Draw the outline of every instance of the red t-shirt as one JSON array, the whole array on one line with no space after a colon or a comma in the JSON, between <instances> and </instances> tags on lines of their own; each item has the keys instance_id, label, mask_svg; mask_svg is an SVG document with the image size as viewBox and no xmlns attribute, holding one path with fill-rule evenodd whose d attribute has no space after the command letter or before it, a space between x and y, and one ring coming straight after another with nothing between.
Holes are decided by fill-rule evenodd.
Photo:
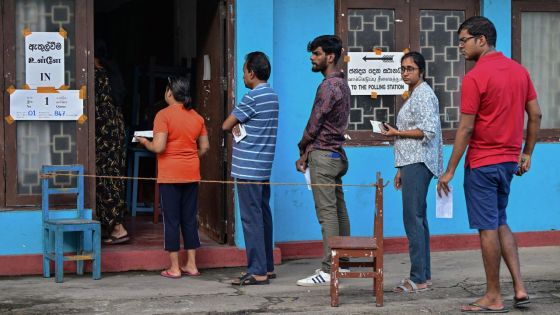
<instances>
[{"instance_id":1,"label":"red t-shirt","mask_svg":"<svg viewBox=\"0 0 560 315\"><path fill-rule=\"evenodd\" d=\"M157 155L158 170L157 183L186 183L200 180L200 162L199 162L197 141L200 136L208 135L204 124L204 120L194 109L188 110L184 109L183 104L173 104L159 111L154 120L154 126L153 130L154 134L160 132L167 133L167 141L165 150L161 153Z\"/></svg>"},{"instance_id":2,"label":"red t-shirt","mask_svg":"<svg viewBox=\"0 0 560 315\"><path fill-rule=\"evenodd\" d=\"M476 115L474 128L466 156L465 167L475 168L493 164L508 162L517 162L521 151L523 137L525 105L529 101L534 100L537 96L528 72L525 68L516 62L506 57L500 52L496 52L481 57L477 62L474 68L465 75L462 85L461 102L461 113Z\"/></svg>"}]
</instances>

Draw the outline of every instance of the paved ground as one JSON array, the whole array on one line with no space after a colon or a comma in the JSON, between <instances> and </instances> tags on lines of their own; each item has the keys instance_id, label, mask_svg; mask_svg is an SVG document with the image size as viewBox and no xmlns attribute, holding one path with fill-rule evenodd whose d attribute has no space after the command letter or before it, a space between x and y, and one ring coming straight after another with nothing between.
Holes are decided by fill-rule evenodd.
<instances>
[{"instance_id":1,"label":"paved ground","mask_svg":"<svg viewBox=\"0 0 560 315\"><path fill-rule=\"evenodd\" d=\"M408 256L403 254L385 255L385 307L377 308L371 295L371 283L367 280L346 279L341 282L340 308L330 308L329 287L304 288L295 285L296 280L307 275L319 266L319 260L297 260L285 262L276 269L278 278L267 286L232 287L227 281L244 270L236 268L203 270L202 277L174 280L163 278L153 272L104 273L102 280L94 281L88 276L65 275L65 283L55 284L53 278L47 279L38 276L10 278L0 278L0 314L234 314L269 313L288 314L293 313L322 314L459 314L458 306L471 302L483 293L485 286L480 251L433 252L433 290L410 295L392 293L391 289L408 273ZM511 314L560 314L560 247L521 248L520 254L523 274L532 300L531 308L523 311L512 309ZM504 265L502 263L502 285L506 306L510 307L512 295L511 281Z\"/></svg>"}]
</instances>

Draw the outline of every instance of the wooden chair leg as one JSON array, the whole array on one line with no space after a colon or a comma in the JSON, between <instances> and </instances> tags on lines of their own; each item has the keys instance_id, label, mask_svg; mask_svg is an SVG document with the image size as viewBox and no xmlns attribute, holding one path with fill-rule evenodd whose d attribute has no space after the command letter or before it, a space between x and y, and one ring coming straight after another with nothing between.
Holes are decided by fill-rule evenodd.
<instances>
[{"instance_id":1,"label":"wooden chair leg","mask_svg":"<svg viewBox=\"0 0 560 315\"><path fill-rule=\"evenodd\" d=\"M59 283L63 282L63 269L64 261L63 242L63 238L64 232L58 229L55 232L55 282Z\"/></svg>"},{"instance_id":2,"label":"wooden chair leg","mask_svg":"<svg viewBox=\"0 0 560 315\"><path fill-rule=\"evenodd\" d=\"M339 257L336 250L332 250L331 253L332 258L331 259L331 278L330 287L331 303L331 307L338 307L339 303L338 299L339 289L338 284L339 278L338 280L337 272L339 268Z\"/></svg>"},{"instance_id":3,"label":"wooden chair leg","mask_svg":"<svg viewBox=\"0 0 560 315\"><path fill-rule=\"evenodd\" d=\"M43 230L43 277L48 278L50 277L50 261L49 257L50 249L50 233L49 229L45 228Z\"/></svg>"}]
</instances>

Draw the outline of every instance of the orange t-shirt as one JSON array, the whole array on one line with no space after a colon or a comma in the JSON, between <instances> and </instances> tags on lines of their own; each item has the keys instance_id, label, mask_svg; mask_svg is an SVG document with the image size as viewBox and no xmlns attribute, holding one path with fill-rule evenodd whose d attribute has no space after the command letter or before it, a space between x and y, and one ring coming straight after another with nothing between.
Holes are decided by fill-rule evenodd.
<instances>
[{"instance_id":1,"label":"orange t-shirt","mask_svg":"<svg viewBox=\"0 0 560 315\"><path fill-rule=\"evenodd\" d=\"M154 135L159 132L167 133L167 142L165 150L161 153L157 155L158 169L157 183L185 183L198 181L201 179L200 174L200 164L198 153L197 139L201 136L207 135L204 120L194 109L188 110L184 109L183 104L173 104L159 111L154 120Z\"/></svg>"}]
</instances>

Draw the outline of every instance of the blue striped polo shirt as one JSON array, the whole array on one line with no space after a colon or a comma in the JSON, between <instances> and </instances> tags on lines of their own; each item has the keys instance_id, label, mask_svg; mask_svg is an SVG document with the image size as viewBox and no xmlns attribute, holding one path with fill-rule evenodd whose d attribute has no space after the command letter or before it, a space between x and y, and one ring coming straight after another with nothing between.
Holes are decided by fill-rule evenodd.
<instances>
[{"instance_id":1,"label":"blue striped polo shirt","mask_svg":"<svg viewBox=\"0 0 560 315\"><path fill-rule=\"evenodd\" d=\"M241 101L234 109L232 113L245 127L247 135L239 142L233 144L231 175L233 178L260 181L263 180L269 180L271 172L275 151L277 133L279 105L278 96L268 83L261 83L244 95Z\"/></svg>"}]
</instances>

